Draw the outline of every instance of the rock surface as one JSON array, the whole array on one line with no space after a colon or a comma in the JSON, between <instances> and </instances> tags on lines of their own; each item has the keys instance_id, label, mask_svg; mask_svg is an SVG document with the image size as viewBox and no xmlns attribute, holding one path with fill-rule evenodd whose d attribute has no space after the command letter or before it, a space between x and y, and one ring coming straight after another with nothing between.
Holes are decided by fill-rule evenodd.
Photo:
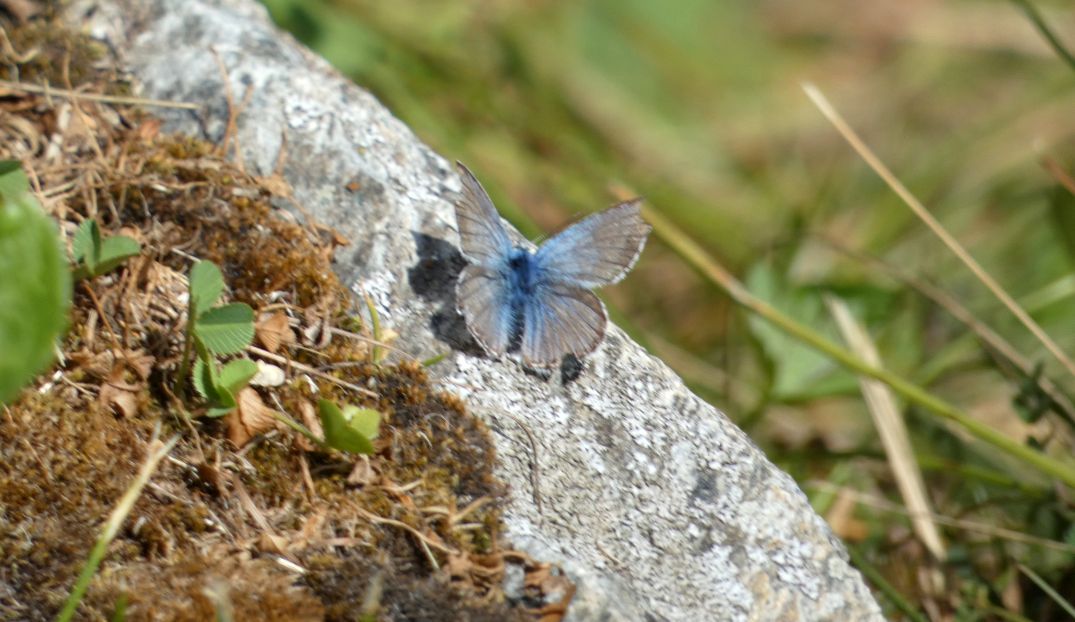
<instances>
[{"instance_id":1,"label":"rock surface","mask_svg":"<svg viewBox=\"0 0 1075 622\"><path fill-rule=\"evenodd\" d=\"M721 413L688 391L673 372L610 325L606 342L579 367L539 376L510 360L492 361L477 352L454 309L454 283L461 266L452 200L461 187L448 161L424 145L368 93L348 82L323 61L272 26L260 5L252 0L99 0L77 3L71 14L117 50L146 97L200 103L199 111L156 108L167 129L221 140L228 115L222 73L213 51L224 65L235 101L253 90L238 122L238 137L247 170L266 175L273 171L286 134L286 163L283 171L300 206L353 241L338 257L340 276L375 299L383 320L404 336L402 346L421 359L450 350L452 354L432 369L445 387L465 397L473 411L484 417L497 436L501 476L512 485L513 497L505 517L513 543L540 559L560 562L579 586L569 620L881 620L881 611L843 549L791 479L767 461L759 449Z\"/></svg>"}]
</instances>

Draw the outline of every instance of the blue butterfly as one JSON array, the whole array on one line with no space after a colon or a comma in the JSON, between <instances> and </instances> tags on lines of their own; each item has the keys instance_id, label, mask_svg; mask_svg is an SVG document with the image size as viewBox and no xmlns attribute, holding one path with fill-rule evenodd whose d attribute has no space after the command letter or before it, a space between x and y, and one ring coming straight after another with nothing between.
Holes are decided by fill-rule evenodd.
<instances>
[{"instance_id":1,"label":"blue butterfly","mask_svg":"<svg viewBox=\"0 0 1075 622\"><path fill-rule=\"evenodd\" d=\"M469 332L491 356L519 351L525 364L542 367L558 364L566 353L581 357L593 351L603 338L608 318L602 301L589 290L620 281L637 261L651 228L640 215L641 198L627 201L588 217L555 235L534 251L522 245L513 244L492 201L473 174L462 163L456 163L464 191L455 205L462 252L469 261L457 285L457 309L465 318Z\"/></svg>"}]
</instances>

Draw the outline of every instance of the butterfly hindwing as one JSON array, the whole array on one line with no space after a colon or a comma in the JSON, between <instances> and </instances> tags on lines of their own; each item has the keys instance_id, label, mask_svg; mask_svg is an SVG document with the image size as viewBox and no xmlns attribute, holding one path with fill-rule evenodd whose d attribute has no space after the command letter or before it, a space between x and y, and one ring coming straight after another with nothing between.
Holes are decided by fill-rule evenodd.
<instances>
[{"instance_id":1,"label":"butterfly hindwing","mask_svg":"<svg viewBox=\"0 0 1075 622\"><path fill-rule=\"evenodd\" d=\"M544 243L536 252L535 262L542 281L558 282L589 289L615 283L622 279L634 264L641 252L651 228L641 217L640 199L634 199L590 216L564 230Z\"/></svg>"},{"instance_id":2,"label":"butterfly hindwing","mask_svg":"<svg viewBox=\"0 0 1075 622\"><path fill-rule=\"evenodd\" d=\"M526 363L537 366L546 366L558 364L564 355L569 353L581 357L593 351L603 338L607 321L607 316L603 303L590 291L560 283L549 283L538 286L524 301L522 310L524 328L521 345L521 353Z\"/></svg>"},{"instance_id":3,"label":"butterfly hindwing","mask_svg":"<svg viewBox=\"0 0 1075 622\"><path fill-rule=\"evenodd\" d=\"M492 267L502 261L512 249L512 243L489 196L475 177L462 163L457 162L457 167L462 183L463 193L456 203L456 212L463 254L477 264Z\"/></svg>"},{"instance_id":4,"label":"butterfly hindwing","mask_svg":"<svg viewBox=\"0 0 1075 622\"><path fill-rule=\"evenodd\" d=\"M457 307L465 318L468 330L484 349L495 357L506 353L512 338L515 324L514 313L509 282L503 271L472 264L464 268L457 285Z\"/></svg>"}]
</instances>

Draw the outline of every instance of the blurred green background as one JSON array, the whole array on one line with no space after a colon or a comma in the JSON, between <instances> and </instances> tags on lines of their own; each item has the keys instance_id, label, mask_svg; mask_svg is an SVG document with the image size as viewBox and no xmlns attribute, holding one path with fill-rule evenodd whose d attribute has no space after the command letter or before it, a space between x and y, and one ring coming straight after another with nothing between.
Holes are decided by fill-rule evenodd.
<instances>
[{"instance_id":1,"label":"blurred green background","mask_svg":"<svg viewBox=\"0 0 1075 622\"><path fill-rule=\"evenodd\" d=\"M822 295L838 296L875 339L884 366L1012 438L1071 465L1071 416L1041 392L1035 376L1019 372L938 301L946 295L1008 341L1067 397L1075 381L864 163L802 92L801 83L814 82L913 193L1067 352L1075 352L1075 197L1059 183L1074 167L1075 71L1048 42L1021 2L993 0L887 2L762 0L757 2L563 0L440 2L425 0L263 0L277 22L375 95L440 154L472 167L508 219L530 238L549 233L591 211L636 194L702 246L758 296L836 343L843 344ZM940 526L948 550L938 561L915 538L855 375L741 308L664 243L658 230L630 278L603 293L615 320L749 433L771 458L795 477L846 544L893 619L1066 620L1064 595L1075 594L1075 539L1071 490L918 408L900 403L935 512L957 523ZM1075 47L1075 13L1069 1L1034 4L1060 41Z\"/></svg>"}]
</instances>

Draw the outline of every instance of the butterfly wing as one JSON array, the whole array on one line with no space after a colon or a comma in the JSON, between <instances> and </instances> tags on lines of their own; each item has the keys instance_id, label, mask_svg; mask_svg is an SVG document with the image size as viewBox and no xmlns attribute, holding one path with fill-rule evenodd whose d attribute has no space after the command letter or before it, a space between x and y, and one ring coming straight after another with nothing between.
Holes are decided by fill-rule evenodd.
<instances>
[{"instance_id":1,"label":"butterfly wing","mask_svg":"<svg viewBox=\"0 0 1075 622\"><path fill-rule=\"evenodd\" d=\"M569 353L582 357L593 351L603 338L607 322L607 315L603 304L591 291L561 283L548 283L539 286L525 299L522 310L525 326L521 346L521 353L525 363L536 366L548 366L558 364L564 355Z\"/></svg>"},{"instance_id":2,"label":"butterfly wing","mask_svg":"<svg viewBox=\"0 0 1075 622\"><path fill-rule=\"evenodd\" d=\"M473 174L462 163L456 162L457 167L462 183L463 193L455 205L460 236L461 248L464 255L474 263L492 268L500 264L512 249L512 243L489 196Z\"/></svg>"},{"instance_id":3,"label":"butterfly wing","mask_svg":"<svg viewBox=\"0 0 1075 622\"><path fill-rule=\"evenodd\" d=\"M536 253L535 262L541 282L557 282L589 289L617 282L622 279L638 259L651 228L642 218L640 209L641 199L635 199L620 204L588 217L564 230L543 244Z\"/></svg>"},{"instance_id":4,"label":"butterfly wing","mask_svg":"<svg viewBox=\"0 0 1075 622\"><path fill-rule=\"evenodd\" d=\"M514 316L514 308L511 297L510 281L502 271L479 265L471 264L464 268L457 285L457 308L465 318L468 330L471 334L487 352L495 356L503 355L510 345L515 325Z\"/></svg>"}]
</instances>

